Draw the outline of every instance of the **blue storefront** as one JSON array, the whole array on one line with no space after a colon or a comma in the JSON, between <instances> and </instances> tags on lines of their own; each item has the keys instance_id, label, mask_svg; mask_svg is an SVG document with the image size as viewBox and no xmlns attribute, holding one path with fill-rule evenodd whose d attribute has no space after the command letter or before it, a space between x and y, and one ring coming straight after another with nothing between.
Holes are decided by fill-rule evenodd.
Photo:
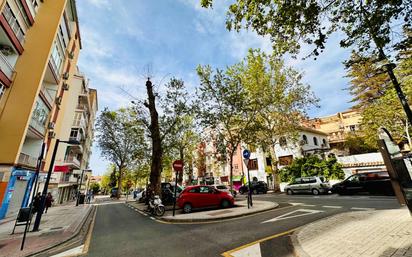
<instances>
[{"instance_id":1,"label":"blue storefront","mask_svg":"<svg viewBox=\"0 0 412 257\"><path fill-rule=\"evenodd\" d=\"M29 203L30 193L34 182L35 172L28 170L13 168L6 190L0 210L0 219L14 215L16 215L21 207L26 207Z\"/></svg>"}]
</instances>

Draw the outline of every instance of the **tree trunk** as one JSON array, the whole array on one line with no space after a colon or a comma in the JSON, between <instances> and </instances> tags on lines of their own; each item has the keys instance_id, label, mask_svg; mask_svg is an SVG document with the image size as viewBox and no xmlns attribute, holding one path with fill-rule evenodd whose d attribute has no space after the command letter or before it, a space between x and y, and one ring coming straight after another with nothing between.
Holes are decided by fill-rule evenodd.
<instances>
[{"instance_id":1,"label":"tree trunk","mask_svg":"<svg viewBox=\"0 0 412 257\"><path fill-rule=\"evenodd\" d=\"M406 136L408 141L409 149L412 149L412 143L411 138L409 132L409 125L408 121L404 122L406 123L405 128Z\"/></svg>"},{"instance_id":2,"label":"tree trunk","mask_svg":"<svg viewBox=\"0 0 412 257\"><path fill-rule=\"evenodd\" d=\"M150 182L150 188L153 193L160 196L161 190L161 177L162 155L162 151L160 131L158 116L158 113L156 109L155 100L155 96L153 92L153 88L152 84L149 79L146 83L147 92L148 96L148 102L147 106L150 112L151 122L150 129L150 133L152 140L152 148Z\"/></svg>"},{"instance_id":3,"label":"tree trunk","mask_svg":"<svg viewBox=\"0 0 412 257\"><path fill-rule=\"evenodd\" d=\"M176 180L178 184L182 185L183 179L183 170L180 172L178 172L178 178ZM185 165L184 158L184 149L185 148L181 147L179 149L180 161L181 159L184 163Z\"/></svg>"},{"instance_id":4,"label":"tree trunk","mask_svg":"<svg viewBox=\"0 0 412 257\"><path fill-rule=\"evenodd\" d=\"M231 195L235 195L233 193L233 157L234 151L232 150L230 154L230 192L233 194ZM237 149L237 148L238 147L234 148Z\"/></svg>"},{"instance_id":5,"label":"tree trunk","mask_svg":"<svg viewBox=\"0 0 412 257\"><path fill-rule=\"evenodd\" d=\"M120 198L121 197L122 185L123 168L121 165L119 168L118 186L117 194L117 198Z\"/></svg>"},{"instance_id":6,"label":"tree trunk","mask_svg":"<svg viewBox=\"0 0 412 257\"><path fill-rule=\"evenodd\" d=\"M270 150L271 163L273 180L274 190L275 192L279 192L280 190L280 182L278 173L277 158L275 150L275 145L274 145L270 147L269 146Z\"/></svg>"}]
</instances>

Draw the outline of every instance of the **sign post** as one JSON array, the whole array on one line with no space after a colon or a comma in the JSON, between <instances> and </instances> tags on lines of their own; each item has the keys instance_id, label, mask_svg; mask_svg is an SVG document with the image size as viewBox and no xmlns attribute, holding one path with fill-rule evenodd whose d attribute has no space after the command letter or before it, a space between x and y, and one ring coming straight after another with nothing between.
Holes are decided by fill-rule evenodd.
<instances>
[{"instance_id":1,"label":"sign post","mask_svg":"<svg viewBox=\"0 0 412 257\"><path fill-rule=\"evenodd\" d=\"M248 183L248 198L247 196L248 210L251 207L253 207L252 196L252 194L250 186L250 175L248 166L249 160L251 154L249 150L245 149L243 152L244 163L245 163L247 171Z\"/></svg>"},{"instance_id":2,"label":"sign post","mask_svg":"<svg viewBox=\"0 0 412 257\"><path fill-rule=\"evenodd\" d=\"M175 160L173 163L173 168L175 171L175 178L174 195L173 212L173 216L175 216L176 200L177 184L178 172L182 172L183 171L183 167L184 165L182 160Z\"/></svg>"}]
</instances>

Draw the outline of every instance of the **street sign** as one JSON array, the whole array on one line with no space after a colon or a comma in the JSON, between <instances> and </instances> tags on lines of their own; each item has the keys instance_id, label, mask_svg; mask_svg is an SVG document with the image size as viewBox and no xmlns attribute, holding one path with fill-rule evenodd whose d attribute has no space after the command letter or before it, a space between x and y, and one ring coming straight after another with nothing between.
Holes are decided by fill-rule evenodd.
<instances>
[{"instance_id":1,"label":"street sign","mask_svg":"<svg viewBox=\"0 0 412 257\"><path fill-rule=\"evenodd\" d=\"M251 155L250 151L246 149L243 151L243 155L244 159L249 159Z\"/></svg>"},{"instance_id":2,"label":"street sign","mask_svg":"<svg viewBox=\"0 0 412 257\"><path fill-rule=\"evenodd\" d=\"M183 161L181 160L175 160L173 163L173 169L176 171L183 171Z\"/></svg>"},{"instance_id":3,"label":"street sign","mask_svg":"<svg viewBox=\"0 0 412 257\"><path fill-rule=\"evenodd\" d=\"M249 159L243 159L243 161L246 167L248 167Z\"/></svg>"}]
</instances>

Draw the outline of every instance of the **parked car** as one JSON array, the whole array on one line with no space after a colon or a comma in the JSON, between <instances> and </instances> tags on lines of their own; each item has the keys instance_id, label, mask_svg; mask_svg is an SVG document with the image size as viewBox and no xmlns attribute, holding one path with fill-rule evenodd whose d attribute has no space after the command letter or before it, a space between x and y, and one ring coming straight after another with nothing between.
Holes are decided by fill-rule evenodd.
<instances>
[{"instance_id":1,"label":"parked car","mask_svg":"<svg viewBox=\"0 0 412 257\"><path fill-rule=\"evenodd\" d=\"M226 192L216 189L212 186L200 185L196 186L190 186L184 189L177 199L177 205L182 208L184 213L190 213L193 209L214 208L219 208L217 207L226 208L234 205L234 197L230 194Z\"/></svg>"},{"instance_id":2,"label":"parked car","mask_svg":"<svg viewBox=\"0 0 412 257\"><path fill-rule=\"evenodd\" d=\"M266 194L268 190L268 187L266 182L262 181L251 181L250 184L251 190L253 194L257 194L261 193ZM247 193L249 189L247 185L242 185L239 189L239 193L242 194Z\"/></svg>"},{"instance_id":3,"label":"parked car","mask_svg":"<svg viewBox=\"0 0 412 257\"><path fill-rule=\"evenodd\" d=\"M164 205L168 205L173 204L174 200L174 196L175 184L174 182L164 182L166 183L161 183L161 189L162 191L161 196L162 202ZM183 190L183 188L179 185L177 183L176 194L176 199Z\"/></svg>"},{"instance_id":4,"label":"parked car","mask_svg":"<svg viewBox=\"0 0 412 257\"><path fill-rule=\"evenodd\" d=\"M321 193L327 193L331 191L331 187L328 181L322 176L317 176L313 177L307 177L297 178L291 183L285 186L284 191L289 195L291 195L297 193L311 193L314 195L318 195Z\"/></svg>"},{"instance_id":5,"label":"parked car","mask_svg":"<svg viewBox=\"0 0 412 257\"><path fill-rule=\"evenodd\" d=\"M237 193L235 189L233 187L233 195L230 190L230 186L222 184L220 185L213 185L213 187L221 191L226 192L232 194L235 198L237 194Z\"/></svg>"},{"instance_id":6,"label":"parked car","mask_svg":"<svg viewBox=\"0 0 412 257\"><path fill-rule=\"evenodd\" d=\"M337 193L341 195L348 194L364 193L375 194L394 195L393 187L392 186L388 172L369 172L365 173L354 174L343 181L334 185L333 186L332 191Z\"/></svg>"}]
</instances>

